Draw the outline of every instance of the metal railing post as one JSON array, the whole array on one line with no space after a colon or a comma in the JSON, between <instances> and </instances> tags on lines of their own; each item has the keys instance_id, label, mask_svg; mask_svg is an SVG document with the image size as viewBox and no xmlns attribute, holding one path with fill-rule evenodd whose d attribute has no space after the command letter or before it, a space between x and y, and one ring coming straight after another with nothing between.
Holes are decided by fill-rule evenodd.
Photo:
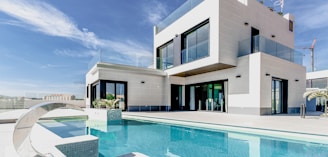
<instances>
[{"instance_id":1,"label":"metal railing post","mask_svg":"<svg viewBox=\"0 0 328 157\"><path fill-rule=\"evenodd\" d=\"M300 109L300 116L301 118L305 118L306 109L305 104L301 104Z\"/></svg>"}]
</instances>

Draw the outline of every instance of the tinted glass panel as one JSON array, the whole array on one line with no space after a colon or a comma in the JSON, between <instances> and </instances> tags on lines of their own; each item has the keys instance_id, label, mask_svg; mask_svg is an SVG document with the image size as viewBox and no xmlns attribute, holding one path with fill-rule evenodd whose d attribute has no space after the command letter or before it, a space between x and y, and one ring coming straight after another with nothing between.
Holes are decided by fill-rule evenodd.
<instances>
[{"instance_id":1,"label":"tinted glass panel","mask_svg":"<svg viewBox=\"0 0 328 157\"><path fill-rule=\"evenodd\" d=\"M106 83L106 99L112 100L110 99L115 99L115 84L113 83Z\"/></svg>"},{"instance_id":2,"label":"tinted glass panel","mask_svg":"<svg viewBox=\"0 0 328 157\"><path fill-rule=\"evenodd\" d=\"M322 78L320 79L313 79L312 82L312 88L326 88L327 86L327 78Z\"/></svg>"},{"instance_id":3,"label":"tinted glass panel","mask_svg":"<svg viewBox=\"0 0 328 157\"><path fill-rule=\"evenodd\" d=\"M181 62L184 63L186 63L203 58L204 57L208 56L209 52L209 48L208 50L209 44L209 25L208 23L203 25L198 28L194 28L194 30L183 35L183 42L182 49L183 49L181 53L182 57L180 58L182 58Z\"/></svg>"},{"instance_id":4,"label":"tinted glass panel","mask_svg":"<svg viewBox=\"0 0 328 157\"><path fill-rule=\"evenodd\" d=\"M174 51L173 42L171 42L169 43L164 45L158 49L157 64L157 69L162 69L164 70L173 67L174 59Z\"/></svg>"}]
</instances>

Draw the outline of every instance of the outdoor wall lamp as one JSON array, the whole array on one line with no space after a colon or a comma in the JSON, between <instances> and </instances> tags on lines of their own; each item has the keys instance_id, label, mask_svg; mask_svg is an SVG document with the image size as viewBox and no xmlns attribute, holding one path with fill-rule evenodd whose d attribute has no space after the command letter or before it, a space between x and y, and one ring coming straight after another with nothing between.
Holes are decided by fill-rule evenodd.
<instances>
[{"instance_id":1,"label":"outdoor wall lamp","mask_svg":"<svg viewBox=\"0 0 328 157\"><path fill-rule=\"evenodd\" d=\"M296 79L295 78L295 82L298 82L300 80Z\"/></svg>"},{"instance_id":2,"label":"outdoor wall lamp","mask_svg":"<svg viewBox=\"0 0 328 157\"><path fill-rule=\"evenodd\" d=\"M236 75L236 78L241 78L241 75Z\"/></svg>"},{"instance_id":3,"label":"outdoor wall lamp","mask_svg":"<svg viewBox=\"0 0 328 157\"><path fill-rule=\"evenodd\" d=\"M247 26L250 24L247 22L245 22L244 25Z\"/></svg>"},{"instance_id":4,"label":"outdoor wall lamp","mask_svg":"<svg viewBox=\"0 0 328 157\"><path fill-rule=\"evenodd\" d=\"M272 39L273 38L277 37L275 35L271 35Z\"/></svg>"},{"instance_id":5,"label":"outdoor wall lamp","mask_svg":"<svg viewBox=\"0 0 328 157\"><path fill-rule=\"evenodd\" d=\"M270 74L268 73L266 73L265 76L270 76Z\"/></svg>"},{"instance_id":6,"label":"outdoor wall lamp","mask_svg":"<svg viewBox=\"0 0 328 157\"><path fill-rule=\"evenodd\" d=\"M141 84L144 84L145 82L146 81L141 81Z\"/></svg>"}]
</instances>

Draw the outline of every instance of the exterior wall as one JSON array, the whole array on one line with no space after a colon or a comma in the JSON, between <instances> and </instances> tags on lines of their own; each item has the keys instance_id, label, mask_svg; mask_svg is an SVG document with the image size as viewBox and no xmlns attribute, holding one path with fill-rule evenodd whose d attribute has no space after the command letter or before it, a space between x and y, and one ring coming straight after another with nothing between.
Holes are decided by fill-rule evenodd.
<instances>
[{"instance_id":1,"label":"exterior wall","mask_svg":"<svg viewBox=\"0 0 328 157\"><path fill-rule=\"evenodd\" d=\"M305 99L303 98L303 94L305 91L306 87L306 68L302 66L274 57L266 54L261 54L261 75L260 73L261 80L261 91L260 95L261 99L261 110L267 114L269 107L271 111L271 83L272 77L288 80L288 113L292 113L299 112L299 108L302 103L305 103ZM266 76L266 73L270 74L270 77ZM257 54L253 54L254 56L259 55Z\"/></svg>"},{"instance_id":2,"label":"exterior wall","mask_svg":"<svg viewBox=\"0 0 328 157\"><path fill-rule=\"evenodd\" d=\"M92 89L91 85L98 80L99 80L99 71L97 69L97 64L95 64L93 68L86 74L86 87L88 90L86 95L89 95L85 97L86 104L86 108L90 108L91 106L91 87Z\"/></svg>"},{"instance_id":3,"label":"exterior wall","mask_svg":"<svg viewBox=\"0 0 328 157\"><path fill-rule=\"evenodd\" d=\"M308 80L321 79L328 78L328 70L324 70L322 71L308 72L306 75L306 79Z\"/></svg>"},{"instance_id":4,"label":"exterior wall","mask_svg":"<svg viewBox=\"0 0 328 157\"><path fill-rule=\"evenodd\" d=\"M305 101L302 96L305 91L305 67L262 53L255 53L250 55L238 58L238 65L234 68L226 69L193 76L186 77L185 80L181 79L179 83L183 85L193 84L221 80L228 80L228 112L231 113L243 114L264 115L271 114L271 95L272 87L271 85L273 77L283 79L288 81L288 113L298 112L300 104ZM267 72L271 76L266 76ZM239 78L235 77L240 74ZM176 82L176 77L175 80L170 82Z\"/></svg>"},{"instance_id":5,"label":"exterior wall","mask_svg":"<svg viewBox=\"0 0 328 157\"><path fill-rule=\"evenodd\" d=\"M181 65L175 67L167 70L166 71L169 75L194 69L218 63L218 43L218 36L219 32L218 21L219 17L218 9L219 1L205 0L183 16L177 20L169 26L157 34L154 30L154 63L156 63L156 52L158 47L171 40L177 36L175 35L180 35L204 21L208 19L210 20L210 35L209 39L211 44L209 46L209 57L207 57ZM154 64L154 68L156 68L156 64ZM201 14L205 12L207 14Z\"/></svg>"},{"instance_id":6,"label":"exterior wall","mask_svg":"<svg viewBox=\"0 0 328 157\"><path fill-rule=\"evenodd\" d=\"M294 47L294 33L289 30L289 19L288 21L289 16L286 15L286 18L283 18L275 12L270 11L267 7L260 3L255 0L247 0L246 5L238 1L234 0L224 1L226 0L221 0L219 6L219 43L211 40L211 43L215 44L219 44L219 59L220 63L223 63L232 65L236 65L236 58L238 54L238 42L247 39L251 38L251 27L257 28L260 32L260 35L292 48ZM275 37L271 38L273 34ZM245 23L249 23L246 26Z\"/></svg>"},{"instance_id":7,"label":"exterior wall","mask_svg":"<svg viewBox=\"0 0 328 157\"><path fill-rule=\"evenodd\" d=\"M157 34L154 28L154 54L156 54L157 48L167 42L181 37L180 35L202 22L209 19L210 28L209 45L209 56L198 60L171 68L166 70L169 75L173 75L179 73L207 66L218 63L235 66L237 65L238 45L240 41L251 38L251 27L257 28L260 32L260 35L277 42L292 48L294 47L294 33L289 30L289 20L294 20L292 16L288 14L283 17L275 12L270 11L267 7L255 0L236 0L222 1L204 0L204 1L163 30ZM156 63L156 55L154 55L154 63Z\"/></svg>"},{"instance_id":8,"label":"exterior wall","mask_svg":"<svg viewBox=\"0 0 328 157\"><path fill-rule=\"evenodd\" d=\"M167 83L167 78L164 72L152 69L146 69L127 66L108 65L108 67L96 67L94 70L98 72L94 72L95 77L90 73L88 73L87 78L87 84L92 84L99 80L123 81L127 83L127 104L128 108L139 107L145 108L153 106L168 106L169 102L167 101L168 94L169 89ZM88 102L90 105L90 97ZM104 65L106 64L100 63Z\"/></svg>"}]
</instances>

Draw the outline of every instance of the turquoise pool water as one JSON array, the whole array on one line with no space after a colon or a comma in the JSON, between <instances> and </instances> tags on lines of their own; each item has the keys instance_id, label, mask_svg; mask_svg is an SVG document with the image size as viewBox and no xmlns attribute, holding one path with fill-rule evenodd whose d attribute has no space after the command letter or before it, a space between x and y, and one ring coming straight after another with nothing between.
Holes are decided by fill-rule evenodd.
<instances>
[{"instance_id":1,"label":"turquoise pool water","mask_svg":"<svg viewBox=\"0 0 328 157\"><path fill-rule=\"evenodd\" d=\"M316 143L312 143L282 139L265 136L223 131L217 131L186 127L158 123L130 120L112 122L107 124L107 128L100 130L93 128L85 128L85 123L81 122L75 123L71 121L69 123L63 122L59 124L45 123L41 125L58 134L63 133L65 137L74 136L75 133L90 134L99 137L99 157L108 157L117 156L133 152L139 152L152 157L200 157L204 156L209 157L269 157L328 157L328 145Z\"/></svg>"}]
</instances>

